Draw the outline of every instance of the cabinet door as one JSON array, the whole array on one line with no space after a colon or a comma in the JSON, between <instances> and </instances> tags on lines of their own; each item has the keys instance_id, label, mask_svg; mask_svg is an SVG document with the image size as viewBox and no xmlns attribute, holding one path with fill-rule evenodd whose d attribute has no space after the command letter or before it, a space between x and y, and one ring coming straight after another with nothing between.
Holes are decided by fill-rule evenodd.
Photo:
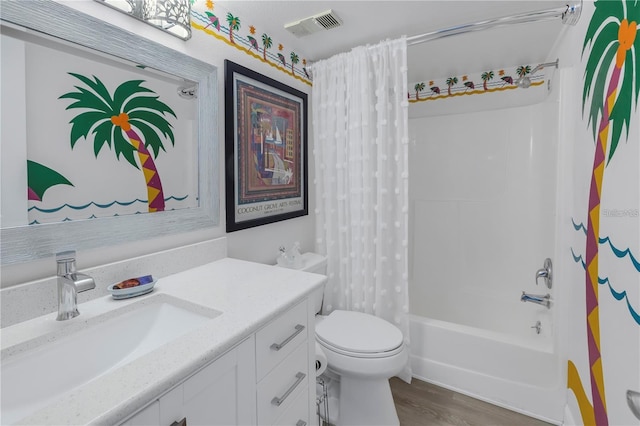
<instances>
[{"instance_id":1,"label":"cabinet door","mask_svg":"<svg viewBox=\"0 0 640 426\"><path fill-rule=\"evenodd\" d=\"M255 404L255 380L254 339L250 338L197 373L160 399L160 412L161 420L160 424L168 426L185 418L189 426L205 425L209 426L222 425L256 425Z\"/></svg>"}]
</instances>

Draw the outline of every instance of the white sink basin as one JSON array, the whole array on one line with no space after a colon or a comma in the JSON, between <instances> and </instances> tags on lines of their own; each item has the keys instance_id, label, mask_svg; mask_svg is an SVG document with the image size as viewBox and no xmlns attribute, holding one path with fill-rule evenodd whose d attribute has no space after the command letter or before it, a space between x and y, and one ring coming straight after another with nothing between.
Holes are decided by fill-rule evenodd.
<instances>
[{"instance_id":1,"label":"white sink basin","mask_svg":"<svg viewBox=\"0 0 640 426\"><path fill-rule=\"evenodd\" d=\"M137 359L191 331L222 313L163 294L146 298L88 321L86 326L81 323L74 324L79 330L70 333L64 331L40 338L42 342L32 349L12 355L7 355L3 349L1 371L1 424L11 424L47 405L63 394ZM83 320L81 316L71 321Z\"/></svg>"}]
</instances>

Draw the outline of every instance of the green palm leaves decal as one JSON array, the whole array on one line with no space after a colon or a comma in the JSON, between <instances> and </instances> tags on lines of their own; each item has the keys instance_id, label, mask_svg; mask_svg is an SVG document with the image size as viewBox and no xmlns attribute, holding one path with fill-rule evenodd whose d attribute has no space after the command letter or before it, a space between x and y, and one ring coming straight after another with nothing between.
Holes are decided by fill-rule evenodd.
<instances>
[{"instance_id":1,"label":"green palm leaves decal","mask_svg":"<svg viewBox=\"0 0 640 426\"><path fill-rule=\"evenodd\" d=\"M164 210L164 200L161 183L153 159L157 157L160 151L166 151L163 140L169 140L173 146L175 142L172 126L165 117L169 115L176 116L173 110L167 105L159 100L155 92L143 86L144 80L134 80L126 81L118 86L112 95L100 79L93 75L93 79L79 74L68 73L84 84L75 86L76 91L63 94L59 99L69 99L73 101L66 109L76 109L85 110L70 120L71 128L70 139L72 149L81 138L88 140L92 137L96 158L105 145L114 150L117 160L121 155L134 167L138 168L135 153L143 170L148 190L150 211Z\"/></svg>"},{"instance_id":2,"label":"green palm leaves decal","mask_svg":"<svg viewBox=\"0 0 640 426\"><path fill-rule=\"evenodd\" d=\"M28 199L31 200L41 201L46 191L53 186L61 184L73 186L73 185L66 177L54 170L35 161L27 160Z\"/></svg>"},{"instance_id":3,"label":"green palm leaves decal","mask_svg":"<svg viewBox=\"0 0 640 426\"><path fill-rule=\"evenodd\" d=\"M596 1L595 10L584 40L583 53L590 46L590 51L584 75L583 101L583 111L591 94L591 101L588 118L595 140L598 127L598 117L602 115L605 103L607 75L614 63L625 63L618 96L610 116L612 123L612 136L608 159L610 161L616 150L624 126L628 135L630 117L633 103L637 104L640 87L640 73L638 67L640 52L640 37L636 36L632 44L621 49L621 39L631 41L632 33L637 33L637 24L640 20L640 1Z\"/></svg>"}]
</instances>

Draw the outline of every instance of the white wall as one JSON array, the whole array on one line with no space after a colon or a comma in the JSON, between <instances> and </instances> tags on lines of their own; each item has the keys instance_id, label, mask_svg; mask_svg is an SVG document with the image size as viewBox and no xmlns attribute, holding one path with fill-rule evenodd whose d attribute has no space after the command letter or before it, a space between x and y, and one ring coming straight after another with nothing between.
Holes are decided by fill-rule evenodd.
<instances>
[{"instance_id":1,"label":"white wall","mask_svg":"<svg viewBox=\"0 0 640 426\"><path fill-rule=\"evenodd\" d=\"M552 336L551 313L546 308L520 302L521 292L538 293L554 293L543 285L536 287L534 277L537 269L542 268L544 259L549 257L555 260L556 180L556 161L558 146L558 107L557 94L548 97L544 102L515 108L496 109L502 100L502 94L476 96L485 98L484 108L480 111L410 119L411 140L410 171L410 194L412 222L411 314L520 336L535 335L531 328L540 319L543 333L540 338ZM537 89L547 92L545 86Z\"/></svg>"},{"instance_id":2,"label":"white wall","mask_svg":"<svg viewBox=\"0 0 640 426\"><path fill-rule=\"evenodd\" d=\"M59 2L137 34L214 65L218 68L218 124L220 200L220 226L189 233L154 238L129 244L100 249L77 252L78 269L83 269L207 240L225 235L224 166L224 60L229 59L306 93L311 94L311 87L272 67L255 60L243 52L197 30L193 30L193 37L185 42L91 0L74 1L58 0ZM299 241L304 251L313 249L315 194L313 188L313 159L309 158L309 216L227 234L229 256L253 261L275 263L279 245L289 246L295 241ZM23 264L2 267L2 287L55 275L55 261L51 258ZM260 25L267 31L272 22L269 16L255 16L249 20L255 25ZM308 153L312 152L313 141L309 140ZM287 43L285 39L276 42ZM313 134L309 128L309 137Z\"/></svg>"}]
</instances>

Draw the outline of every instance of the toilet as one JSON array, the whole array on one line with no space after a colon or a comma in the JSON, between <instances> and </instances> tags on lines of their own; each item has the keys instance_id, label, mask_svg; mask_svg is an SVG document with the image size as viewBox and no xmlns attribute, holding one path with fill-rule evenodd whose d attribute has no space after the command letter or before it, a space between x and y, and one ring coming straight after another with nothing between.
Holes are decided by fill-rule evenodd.
<instances>
[{"instance_id":1,"label":"toilet","mask_svg":"<svg viewBox=\"0 0 640 426\"><path fill-rule=\"evenodd\" d=\"M408 351L403 342L402 332L392 324L378 317L360 312L336 310L325 316L320 315L322 303L322 295L315 300L316 314L316 340L327 357L327 374L338 387L338 415L335 421L337 426L350 425L400 425L394 404L388 380L402 370L408 360ZM326 275L327 257L314 253L304 253L301 260L298 264L303 271ZM330 420L334 421L333 414Z\"/></svg>"}]
</instances>

